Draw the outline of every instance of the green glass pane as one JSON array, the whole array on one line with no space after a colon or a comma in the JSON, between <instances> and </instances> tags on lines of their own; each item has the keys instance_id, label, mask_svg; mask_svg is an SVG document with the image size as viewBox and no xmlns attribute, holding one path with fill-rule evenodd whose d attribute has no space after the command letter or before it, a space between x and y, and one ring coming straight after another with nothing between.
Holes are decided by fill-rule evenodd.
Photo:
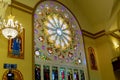
<instances>
[{"instance_id":1,"label":"green glass pane","mask_svg":"<svg viewBox=\"0 0 120 80\"><path fill-rule=\"evenodd\" d=\"M60 70L60 80L66 80L66 76L65 78L66 75L66 72L64 67L61 67Z\"/></svg>"},{"instance_id":2,"label":"green glass pane","mask_svg":"<svg viewBox=\"0 0 120 80\"><path fill-rule=\"evenodd\" d=\"M68 80L73 80L73 74L72 69L68 69L67 74L67 76Z\"/></svg>"}]
</instances>

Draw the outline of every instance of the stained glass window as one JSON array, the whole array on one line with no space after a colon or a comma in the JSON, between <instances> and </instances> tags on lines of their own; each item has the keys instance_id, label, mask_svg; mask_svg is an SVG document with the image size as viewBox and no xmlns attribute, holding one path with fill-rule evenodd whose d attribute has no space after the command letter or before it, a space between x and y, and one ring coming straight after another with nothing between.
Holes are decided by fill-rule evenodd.
<instances>
[{"instance_id":1,"label":"stained glass window","mask_svg":"<svg viewBox=\"0 0 120 80\"><path fill-rule=\"evenodd\" d=\"M49 42L53 44L55 47L55 48L59 48L63 50L64 49L65 49L70 46L70 42L72 41L71 36L71 32L69 28L69 26L65 20L63 19L65 18L63 18L58 14L53 13L46 16L47 17L45 21L44 20L45 29L44 27L45 35L49 36L47 37Z\"/></svg>"},{"instance_id":2,"label":"stained glass window","mask_svg":"<svg viewBox=\"0 0 120 80\"><path fill-rule=\"evenodd\" d=\"M41 60L52 60L60 62L69 64L80 65L82 62L83 61L81 57L83 55L84 57L84 48L83 44L82 35L79 24L78 23L76 19L68 9L61 4L55 1L43 1L37 6L35 11L34 14L34 44L35 56Z\"/></svg>"},{"instance_id":3,"label":"stained glass window","mask_svg":"<svg viewBox=\"0 0 120 80\"><path fill-rule=\"evenodd\" d=\"M75 79L77 80L77 70L74 71L73 69L74 67L78 67L79 69L86 70L85 72L87 72L87 68L85 54L83 40L82 33L80 27L80 26L77 20L70 10L64 5L57 1L51 0L43 0L45 1L41 1L38 5L37 3L36 8L33 15L33 22L34 40L33 38L34 46L34 58L35 63L38 63L44 65L50 65L48 66L43 66L43 72L44 80L50 79L50 75L51 75L51 79L54 80L56 75L55 76L55 72L58 70L59 71L58 80L71 80ZM72 68L70 69L64 68L60 66L67 66L65 67L71 66ZM59 67L52 67L50 66L56 65ZM51 71L53 72L50 72Z\"/></svg>"}]
</instances>

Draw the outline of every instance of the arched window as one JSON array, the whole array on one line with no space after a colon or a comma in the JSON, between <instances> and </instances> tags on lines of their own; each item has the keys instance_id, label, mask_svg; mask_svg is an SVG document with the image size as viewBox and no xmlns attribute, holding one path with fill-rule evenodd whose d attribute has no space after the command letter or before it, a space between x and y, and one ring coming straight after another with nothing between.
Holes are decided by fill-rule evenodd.
<instances>
[{"instance_id":1,"label":"arched window","mask_svg":"<svg viewBox=\"0 0 120 80\"><path fill-rule=\"evenodd\" d=\"M75 17L68 8L67 9L64 5L57 1L50 0L46 0L46 1L39 2L39 4L37 4L33 15L33 21L34 39L34 54L35 62L33 63L41 65L41 68L44 68L45 65L49 66L49 69L52 69L53 66L55 66L59 73L63 68L64 69L63 71L69 72L69 70L70 69L74 74L74 69L79 72L81 70L85 72L85 77L87 74L87 68L83 42L82 34L79 23L78 22ZM42 71L41 73L45 76L45 75ZM70 68L68 70L67 68L69 67ZM62 69L59 69L61 68L62 66ZM53 74L52 76L54 76ZM52 77L51 79L53 79Z\"/></svg>"}]
</instances>

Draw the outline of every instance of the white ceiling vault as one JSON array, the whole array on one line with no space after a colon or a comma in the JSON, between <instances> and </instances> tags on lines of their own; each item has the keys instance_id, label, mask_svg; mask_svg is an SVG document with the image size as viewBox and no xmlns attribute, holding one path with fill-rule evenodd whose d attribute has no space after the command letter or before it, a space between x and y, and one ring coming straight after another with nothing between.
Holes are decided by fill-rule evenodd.
<instances>
[{"instance_id":1,"label":"white ceiling vault","mask_svg":"<svg viewBox=\"0 0 120 80\"><path fill-rule=\"evenodd\" d=\"M73 6L75 10L77 8L76 12L79 14L80 13L81 13L85 16L83 18L86 20L89 25L90 26L81 26L83 30L84 29L86 31L90 32L90 33L94 34L100 31L104 30L108 33L112 32L116 32L116 31L120 32L120 30L117 28L119 27L118 22L120 23L120 20L118 21L118 13L120 13L119 10L120 12L120 0L57 0L59 1L66 5L68 8L72 5L74 5L70 8L72 9ZM21 3L29 7L31 7L31 9L34 9L35 5L41 0L12 0L20 3Z\"/></svg>"}]
</instances>

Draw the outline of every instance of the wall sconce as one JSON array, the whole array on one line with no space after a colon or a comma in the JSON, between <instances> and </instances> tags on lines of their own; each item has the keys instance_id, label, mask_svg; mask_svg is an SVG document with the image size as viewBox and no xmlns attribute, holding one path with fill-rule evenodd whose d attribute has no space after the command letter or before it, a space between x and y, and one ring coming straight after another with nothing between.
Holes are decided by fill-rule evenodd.
<instances>
[{"instance_id":1,"label":"wall sconce","mask_svg":"<svg viewBox=\"0 0 120 80\"><path fill-rule=\"evenodd\" d=\"M120 56L120 45L118 41L113 41L113 43L115 51L115 57L116 57Z\"/></svg>"},{"instance_id":2,"label":"wall sconce","mask_svg":"<svg viewBox=\"0 0 120 80\"><path fill-rule=\"evenodd\" d=\"M113 42L115 50L119 49L119 43L116 41Z\"/></svg>"}]
</instances>

